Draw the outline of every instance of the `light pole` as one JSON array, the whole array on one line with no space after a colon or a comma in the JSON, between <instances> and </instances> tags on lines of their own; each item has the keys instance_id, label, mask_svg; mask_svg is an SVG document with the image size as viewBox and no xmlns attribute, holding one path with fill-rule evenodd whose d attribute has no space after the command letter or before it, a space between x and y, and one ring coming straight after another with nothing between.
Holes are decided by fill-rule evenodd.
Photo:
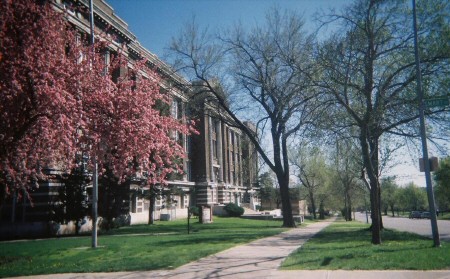
<instances>
[{"instance_id":1,"label":"light pole","mask_svg":"<svg viewBox=\"0 0 450 279\"><path fill-rule=\"evenodd\" d=\"M93 181L92 204L92 248L97 248L97 214L98 192L98 175L97 162L94 154L94 168ZM89 0L89 10L90 32L90 42L92 49L92 60L94 56L93 44L94 45L94 18L93 4L93 0Z\"/></svg>"},{"instance_id":2,"label":"light pole","mask_svg":"<svg viewBox=\"0 0 450 279\"><path fill-rule=\"evenodd\" d=\"M420 127L420 132L421 136L424 165L427 192L431 219L431 223L433 239L435 248L440 246L440 241L437 223L434 194L433 192L428 153L427 144L425 123L424 110L425 105L423 96L421 75L419 54L418 51L417 21L416 18L416 5L415 0L412 0L413 12L413 19L414 41L414 49L416 69L417 81L417 93L419 105Z\"/></svg>"}]
</instances>

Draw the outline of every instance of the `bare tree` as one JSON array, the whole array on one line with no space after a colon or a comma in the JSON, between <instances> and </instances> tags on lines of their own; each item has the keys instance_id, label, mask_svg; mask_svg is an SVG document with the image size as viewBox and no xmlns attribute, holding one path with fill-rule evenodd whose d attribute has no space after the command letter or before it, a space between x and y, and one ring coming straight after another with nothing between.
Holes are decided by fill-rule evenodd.
<instances>
[{"instance_id":1,"label":"bare tree","mask_svg":"<svg viewBox=\"0 0 450 279\"><path fill-rule=\"evenodd\" d=\"M342 23L342 31L324 44L320 51L318 62L323 69L320 85L337 104L335 112L340 114L344 126L356 132L361 151L365 174L370 191L372 222L372 244L381 244L380 230L382 226L380 207L380 140L383 134L406 136L418 136L418 114L415 87L416 74L414 67L412 22L407 1L391 1L357 0L339 14L333 13L327 17L322 17L325 21ZM449 66L448 31L443 19L448 15L448 2L433 0L435 7L424 3L422 8L421 37L426 40L421 50L422 72L428 83L426 96L437 95L448 79ZM431 120L442 120L438 114L430 114L444 109L427 110ZM437 6L439 10L430 11ZM341 112L345 110L345 117Z\"/></svg>"},{"instance_id":2,"label":"bare tree","mask_svg":"<svg viewBox=\"0 0 450 279\"><path fill-rule=\"evenodd\" d=\"M212 37L206 31L200 32L194 24L188 26L172 43L170 48L175 60L175 67L193 79L202 81L193 83L196 87L195 92L209 92L215 97L217 102L239 128L247 135L266 164L276 175L280 187L283 216L283 227L295 227L289 196L289 175L288 140L297 135L312 121L312 115L315 111L311 101L315 94L311 78L316 67L312 60L313 46L313 37L307 35L303 28L303 22L297 14L287 12L283 13L274 8L267 13L265 25L255 27L248 31L239 25L224 35ZM257 124L259 136L263 137L264 143L244 125L241 116ZM223 94L215 85L218 80L226 90L229 102L225 99Z\"/></svg>"}]
</instances>

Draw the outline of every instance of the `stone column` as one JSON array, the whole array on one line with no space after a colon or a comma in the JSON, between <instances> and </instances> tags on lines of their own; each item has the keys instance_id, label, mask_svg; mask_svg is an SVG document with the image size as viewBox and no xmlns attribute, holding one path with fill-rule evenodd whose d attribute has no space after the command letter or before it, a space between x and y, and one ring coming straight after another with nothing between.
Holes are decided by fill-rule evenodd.
<instances>
[{"instance_id":1,"label":"stone column","mask_svg":"<svg viewBox=\"0 0 450 279\"><path fill-rule=\"evenodd\" d=\"M222 137L222 121L219 121L218 125L218 129L216 131L217 153L218 152L217 156L218 158L218 162L220 166L219 171L219 181L222 182L224 181L223 176L223 153L224 151L222 147L223 146L222 143L223 138Z\"/></svg>"},{"instance_id":2,"label":"stone column","mask_svg":"<svg viewBox=\"0 0 450 279\"><path fill-rule=\"evenodd\" d=\"M224 179L222 180L226 183L229 183L229 173L228 175L229 169L229 135L227 125L223 125L223 133L224 131L223 142L224 140L223 149L224 154L223 171Z\"/></svg>"},{"instance_id":3,"label":"stone column","mask_svg":"<svg viewBox=\"0 0 450 279\"><path fill-rule=\"evenodd\" d=\"M238 173L239 181L238 185L243 186L243 169L242 164L243 166L242 157L242 139L241 135L239 135L238 140L239 143L238 148Z\"/></svg>"},{"instance_id":4,"label":"stone column","mask_svg":"<svg viewBox=\"0 0 450 279\"><path fill-rule=\"evenodd\" d=\"M212 117L210 116L208 116L208 125L209 139L208 137L209 143L209 156L210 166L209 170L210 174L210 182L214 182L216 181L214 172L213 161L214 160L213 155L213 144L212 131L213 133L212 126Z\"/></svg>"}]
</instances>

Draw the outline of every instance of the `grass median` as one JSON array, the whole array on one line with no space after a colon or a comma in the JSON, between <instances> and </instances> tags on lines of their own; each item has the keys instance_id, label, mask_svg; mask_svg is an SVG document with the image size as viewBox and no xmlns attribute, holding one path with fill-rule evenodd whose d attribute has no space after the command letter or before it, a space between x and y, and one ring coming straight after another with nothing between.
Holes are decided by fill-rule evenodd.
<instances>
[{"instance_id":1,"label":"grass median","mask_svg":"<svg viewBox=\"0 0 450 279\"><path fill-rule=\"evenodd\" d=\"M286 259L282 264L282 270L315 270L319 269L334 270L340 269L349 270L441 270L450 268L450 242L442 242L441 248L435 248L431 239L414 234L386 229L382 230L382 245L370 245L371 235L368 225L363 223L338 221L332 224L318 234Z\"/></svg>"},{"instance_id":2,"label":"grass median","mask_svg":"<svg viewBox=\"0 0 450 279\"><path fill-rule=\"evenodd\" d=\"M281 227L282 221L264 221L235 218L221 218L215 217L213 224L199 224L196 219L191 220L191 233L187 234L186 220L180 220L168 222L158 222L154 225L140 225L120 228L99 236L97 249L90 248L91 241L89 236L12 242L0 242L0 277L77 272L104 272L167 269L171 269L206 256L252 240L277 234L285 230Z\"/></svg>"}]
</instances>

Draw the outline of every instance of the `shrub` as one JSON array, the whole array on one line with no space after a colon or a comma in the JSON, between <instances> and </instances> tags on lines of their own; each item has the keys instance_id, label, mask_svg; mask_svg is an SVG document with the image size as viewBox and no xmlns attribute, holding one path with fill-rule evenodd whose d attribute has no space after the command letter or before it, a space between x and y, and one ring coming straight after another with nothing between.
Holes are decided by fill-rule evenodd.
<instances>
[{"instance_id":1,"label":"shrub","mask_svg":"<svg viewBox=\"0 0 450 279\"><path fill-rule=\"evenodd\" d=\"M199 208L195 206L191 206L189 209L189 211L191 215L191 216L198 217L199 215Z\"/></svg>"},{"instance_id":2,"label":"shrub","mask_svg":"<svg viewBox=\"0 0 450 279\"><path fill-rule=\"evenodd\" d=\"M239 217L243 215L244 213L244 208L241 207L236 204L232 203L228 203L224 208L224 209L228 214L229 216L234 217Z\"/></svg>"}]
</instances>

